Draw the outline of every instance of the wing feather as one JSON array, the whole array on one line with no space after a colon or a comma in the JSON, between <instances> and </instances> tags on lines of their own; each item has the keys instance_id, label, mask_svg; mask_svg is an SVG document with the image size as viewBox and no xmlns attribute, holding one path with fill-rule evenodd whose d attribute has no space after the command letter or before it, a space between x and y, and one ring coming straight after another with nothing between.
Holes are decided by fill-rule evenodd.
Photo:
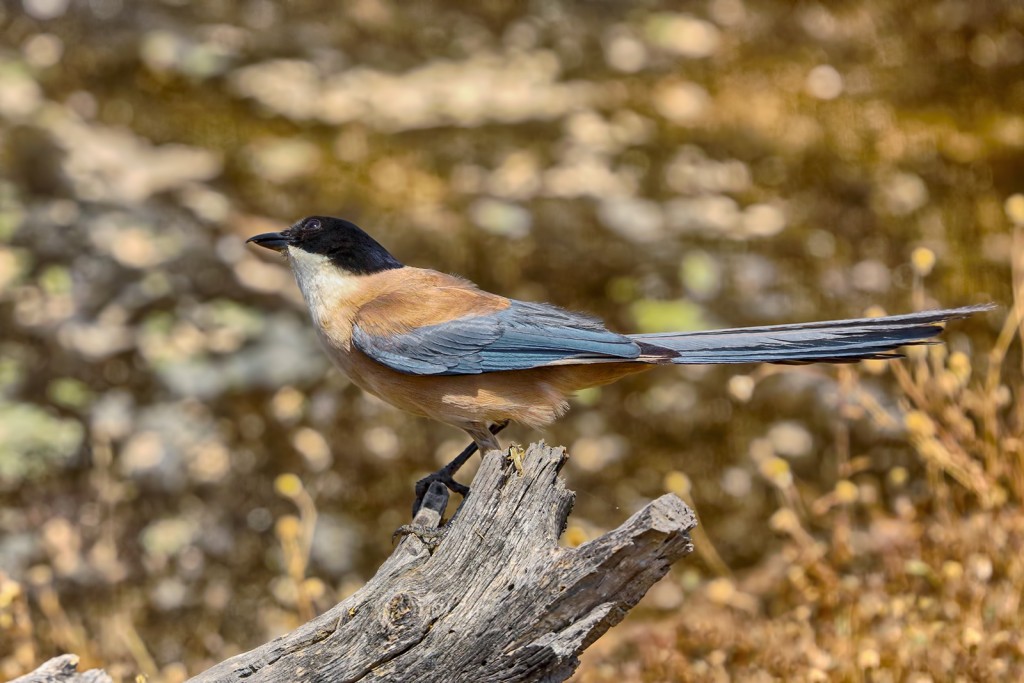
<instances>
[{"instance_id":1,"label":"wing feather","mask_svg":"<svg viewBox=\"0 0 1024 683\"><path fill-rule=\"evenodd\" d=\"M364 353L376 361L403 373L421 375L459 375L525 369L555 364L593 360L631 360L640 356L640 346L630 338L608 331L595 319L545 304L510 301L508 307L501 310L466 315L452 320L408 329L398 321L392 321L392 328L405 330L389 334L375 334L357 319L353 332L353 343Z\"/></svg>"}]
</instances>

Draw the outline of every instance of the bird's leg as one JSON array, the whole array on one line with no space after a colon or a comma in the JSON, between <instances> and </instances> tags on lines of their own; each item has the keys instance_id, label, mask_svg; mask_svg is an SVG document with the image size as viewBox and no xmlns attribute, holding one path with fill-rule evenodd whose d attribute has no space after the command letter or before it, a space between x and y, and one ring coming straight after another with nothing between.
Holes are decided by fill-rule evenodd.
<instances>
[{"instance_id":1,"label":"bird's leg","mask_svg":"<svg viewBox=\"0 0 1024 683\"><path fill-rule=\"evenodd\" d=\"M465 429L473 439L475 444L482 455L492 450L500 450L501 448L496 435L510 423L506 420L492 425L487 429L483 429L479 427Z\"/></svg>"},{"instance_id":2,"label":"bird's leg","mask_svg":"<svg viewBox=\"0 0 1024 683\"><path fill-rule=\"evenodd\" d=\"M465 496L470 492L468 487L454 480L454 475L469 459L478 449L483 453L500 448L496 435L508 425L510 421L506 420L492 425L487 429L482 428L477 429L473 428L465 429L473 437L473 443L469 444L462 452L446 465L437 471L418 481L415 486L415 492L416 496L413 507L414 518L422 504L423 498L432 482L437 481L441 482L450 490Z\"/></svg>"},{"instance_id":3,"label":"bird's leg","mask_svg":"<svg viewBox=\"0 0 1024 683\"><path fill-rule=\"evenodd\" d=\"M464 497L470 492L468 487L454 480L454 475L478 449L483 453L501 448L495 436L510 423L506 420L492 425L487 429L466 429L475 440L449 463L437 471L418 481L416 485L416 499L413 506L413 515L414 519L422 506L432 482L440 482L450 490L459 493ZM409 535L415 535L430 549L437 547L448 526L428 527L416 524L409 524L399 527L393 534L392 539Z\"/></svg>"}]
</instances>

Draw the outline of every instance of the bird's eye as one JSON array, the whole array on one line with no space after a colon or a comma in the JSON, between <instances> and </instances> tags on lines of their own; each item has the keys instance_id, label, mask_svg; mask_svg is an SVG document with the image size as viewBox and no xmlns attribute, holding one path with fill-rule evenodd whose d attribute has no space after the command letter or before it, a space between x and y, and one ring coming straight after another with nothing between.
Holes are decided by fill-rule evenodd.
<instances>
[{"instance_id":1,"label":"bird's eye","mask_svg":"<svg viewBox=\"0 0 1024 683\"><path fill-rule=\"evenodd\" d=\"M320 220L314 218L307 221L306 222L304 227L310 231L316 231L320 230L322 226Z\"/></svg>"}]
</instances>

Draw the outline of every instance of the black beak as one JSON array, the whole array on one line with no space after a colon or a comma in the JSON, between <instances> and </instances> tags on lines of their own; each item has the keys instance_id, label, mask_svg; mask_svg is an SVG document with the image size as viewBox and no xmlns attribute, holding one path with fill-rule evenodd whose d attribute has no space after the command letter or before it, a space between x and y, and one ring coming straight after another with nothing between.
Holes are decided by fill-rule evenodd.
<instances>
[{"instance_id":1,"label":"black beak","mask_svg":"<svg viewBox=\"0 0 1024 683\"><path fill-rule=\"evenodd\" d=\"M269 232L254 236L248 239L246 243L254 243L262 247L279 252L283 252L287 249L289 242L287 238L281 233L273 232Z\"/></svg>"}]
</instances>

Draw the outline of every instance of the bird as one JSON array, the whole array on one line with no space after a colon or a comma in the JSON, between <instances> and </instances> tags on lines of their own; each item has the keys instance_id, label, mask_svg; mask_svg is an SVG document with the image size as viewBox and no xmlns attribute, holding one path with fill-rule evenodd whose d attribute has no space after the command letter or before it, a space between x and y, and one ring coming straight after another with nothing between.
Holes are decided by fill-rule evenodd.
<instances>
[{"instance_id":1,"label":"bird","mask_svg":"<svg viewBox=\"0 0 1024 683\"><path fill-rule=\"evenodd\" d=\"M549 425L568 410L568 399L576 392L665 365L767 363L785 364L836 363L895 358L901 346L931 343L943 331L943 323L992 309L989 304L888 316L704 331L622 334L607 329L599 319L545 303L521 301L484 291L466 278L403 264L373 237L349 220L327 216L309 216L282 231L257 234L246 241L286 255L319 339L331 361L361 389L403 410L462 429L472 438L472 444L447 466L418 483L416 511L428 483L436 480L465 495L469 489L453 479L454 472L476 451L501 450L496 434L511 421L536 429Z\"/></svg>"}]
</instances>

